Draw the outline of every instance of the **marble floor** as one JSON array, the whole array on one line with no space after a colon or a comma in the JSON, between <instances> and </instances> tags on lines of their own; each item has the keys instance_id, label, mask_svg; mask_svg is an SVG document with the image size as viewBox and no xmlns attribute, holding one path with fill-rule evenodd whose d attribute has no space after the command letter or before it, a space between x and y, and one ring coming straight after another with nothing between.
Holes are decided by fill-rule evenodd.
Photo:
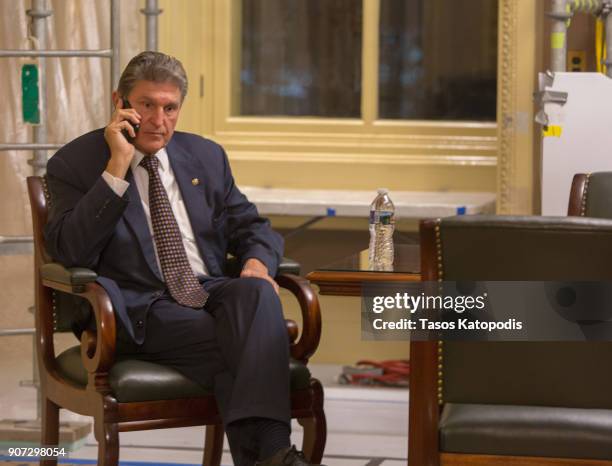
<instances>
[{"instance_id":1,"label":"marble floor","mask_svg":"<svg viewBox=\"0 0 612 466\"><path fill-rule=\"evenodd\" d=\"M325 408L328 425L327 443L323 462L329 466L397 466L406 464L407 456L408 395L407 389L387 388L351 387L338 385L335 379L341 367L332 365L313 365L310 370L325 384ZM150 465L185 464L201 464L204 427L194 427L137 432L122 433L120 457L123 465L144 464ZM35 389L19 386L19 381L31 377L31 366L2 358L0 362L0 370L3 375L0 379L0 419L32 419L36 417ZM70 452L65 461L83 464L95 464L97 446L91 433L76 451ZM301 430L295 423L291 440L298 446L301 442ZM68 413L62 413L62 421L82 421L88 419ZM222 465L231 465L232 461L226 446L222 460ZM8 444L5 439L0 438L0 452ZM0 456L0 460L7 460L6 456Z\"/></svg>"}]
</instances>

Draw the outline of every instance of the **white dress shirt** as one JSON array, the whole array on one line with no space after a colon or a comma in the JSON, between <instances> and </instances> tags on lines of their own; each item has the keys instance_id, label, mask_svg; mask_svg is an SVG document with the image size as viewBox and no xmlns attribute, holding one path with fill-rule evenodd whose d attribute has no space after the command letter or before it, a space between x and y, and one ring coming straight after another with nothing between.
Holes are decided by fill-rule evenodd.
<instances>
[{"instance_id":1,"label":"white dress shirt","mask_svg":"<svg viewBox=\"0 0 612 466\"><path fill-rule=\"evenodd\" d=\"M190 264L196 276L206 276L208 272L199 252L193 231L181 193L170 163L166 150L163 148L155 154L160 161L159 170L161 181L166 191L182 237L184 247ZM145 155L136 150L131 165L131 170L139 193L151 235L153 238L153 230L149 206L149 178L147 170L139 165ZM119 196L123 196L130 184L125 180L115 177L104 170L102 176L114 192ZM156 246L153 240L158 268L162 273Z\"/></svg>"}]
</instances>

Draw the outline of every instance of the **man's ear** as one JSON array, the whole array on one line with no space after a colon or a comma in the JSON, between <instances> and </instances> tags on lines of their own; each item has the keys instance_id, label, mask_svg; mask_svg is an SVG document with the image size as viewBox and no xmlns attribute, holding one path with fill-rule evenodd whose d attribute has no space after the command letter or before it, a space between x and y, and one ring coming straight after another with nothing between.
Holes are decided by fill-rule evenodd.
<instances>
[{"instance_id":1,"label":"man's ear","mask_svg":"<svg viewBox=\"0 0 612 466\"><path fill-rule=\"evenodd\" d=\"M114 107L117 108L119 105L120 107L121 98L117 90L115 90L112 92L112 96L111 96Z\"/></svg>"}]
</instances>

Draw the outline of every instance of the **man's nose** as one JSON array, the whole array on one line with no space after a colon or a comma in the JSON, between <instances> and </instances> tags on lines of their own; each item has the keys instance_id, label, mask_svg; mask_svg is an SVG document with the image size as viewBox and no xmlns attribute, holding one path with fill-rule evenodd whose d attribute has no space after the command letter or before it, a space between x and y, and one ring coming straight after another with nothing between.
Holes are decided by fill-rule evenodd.
<instances>
[{"instance_id":1,"label":"man's nose","mask_svg":"<svg viewBox=\"0 0 612 466\"><path fill-rule=\"evenodd\" d=\"M150 119L152 123L156 126L162 126L164 114L163 107L157 107L152 111Z\"/></svg>"}]
</instances>

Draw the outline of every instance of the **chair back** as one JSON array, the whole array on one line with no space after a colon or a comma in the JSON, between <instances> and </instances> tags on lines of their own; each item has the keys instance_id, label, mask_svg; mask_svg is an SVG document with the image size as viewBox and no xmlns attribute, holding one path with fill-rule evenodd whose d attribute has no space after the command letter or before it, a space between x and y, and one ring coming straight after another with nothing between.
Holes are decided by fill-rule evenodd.
<instances>
[{"instance_id":1,"label":"chair back","mask_svg":"<svg viewBox=\"0 0 612 466\"><path fill-rule=\"evenodd\" d=\"M48 213L49 195L45 177L31 176L26 178L32 215L32 224L34 245L35 263L37 269L42 265L50 261L50 257L46 251L43 238L44 227L47 221Z\"/></svg>"},{"instance_id":2,"label":"chair back","mask_svg":"<svg viewBox=\"0 0 612 466\"><path fill-rule=\"evenodd\" d=\"M587 281L612 280L612 221L605 220L567 217L463 216L423 222L421 226L423 278L428 280L521 281ZM612 342L467 342L449 341L439 345L438 402L557 406L612 409L612 372L608 368L612 355Z\"/></svg>"},{"instance_id":3,"label":"chair back","mask_svg":"<svg viewBox=\"0 0 612 466\"><path fill-rule=\"evenodd\" d=\"M78 337L89 321L91 307L85 299L61 292L52 290L43 286L38 272L41 266L53 261L46 249L44 238L44 228L47 222L49 210L52 200L45 177L31 176L26 179L31 208L34 248L36 315L37 321L42 323L47 322L48 316L39 313L52 313L52 330L56 332L73 332Z\"/></svg>"},{"instance_id":4,"label":"chair back","mask_svg":"<svg viewBox=\"0 0 612 466\"><path fill-rule=\"evenodd\" d=\"M571 188L568 209L568 215L573 216L582 216L600 218L612 218L612 172L596 172L588 174L578 174L574 175Z\"/></svg>"}]
</instances>

